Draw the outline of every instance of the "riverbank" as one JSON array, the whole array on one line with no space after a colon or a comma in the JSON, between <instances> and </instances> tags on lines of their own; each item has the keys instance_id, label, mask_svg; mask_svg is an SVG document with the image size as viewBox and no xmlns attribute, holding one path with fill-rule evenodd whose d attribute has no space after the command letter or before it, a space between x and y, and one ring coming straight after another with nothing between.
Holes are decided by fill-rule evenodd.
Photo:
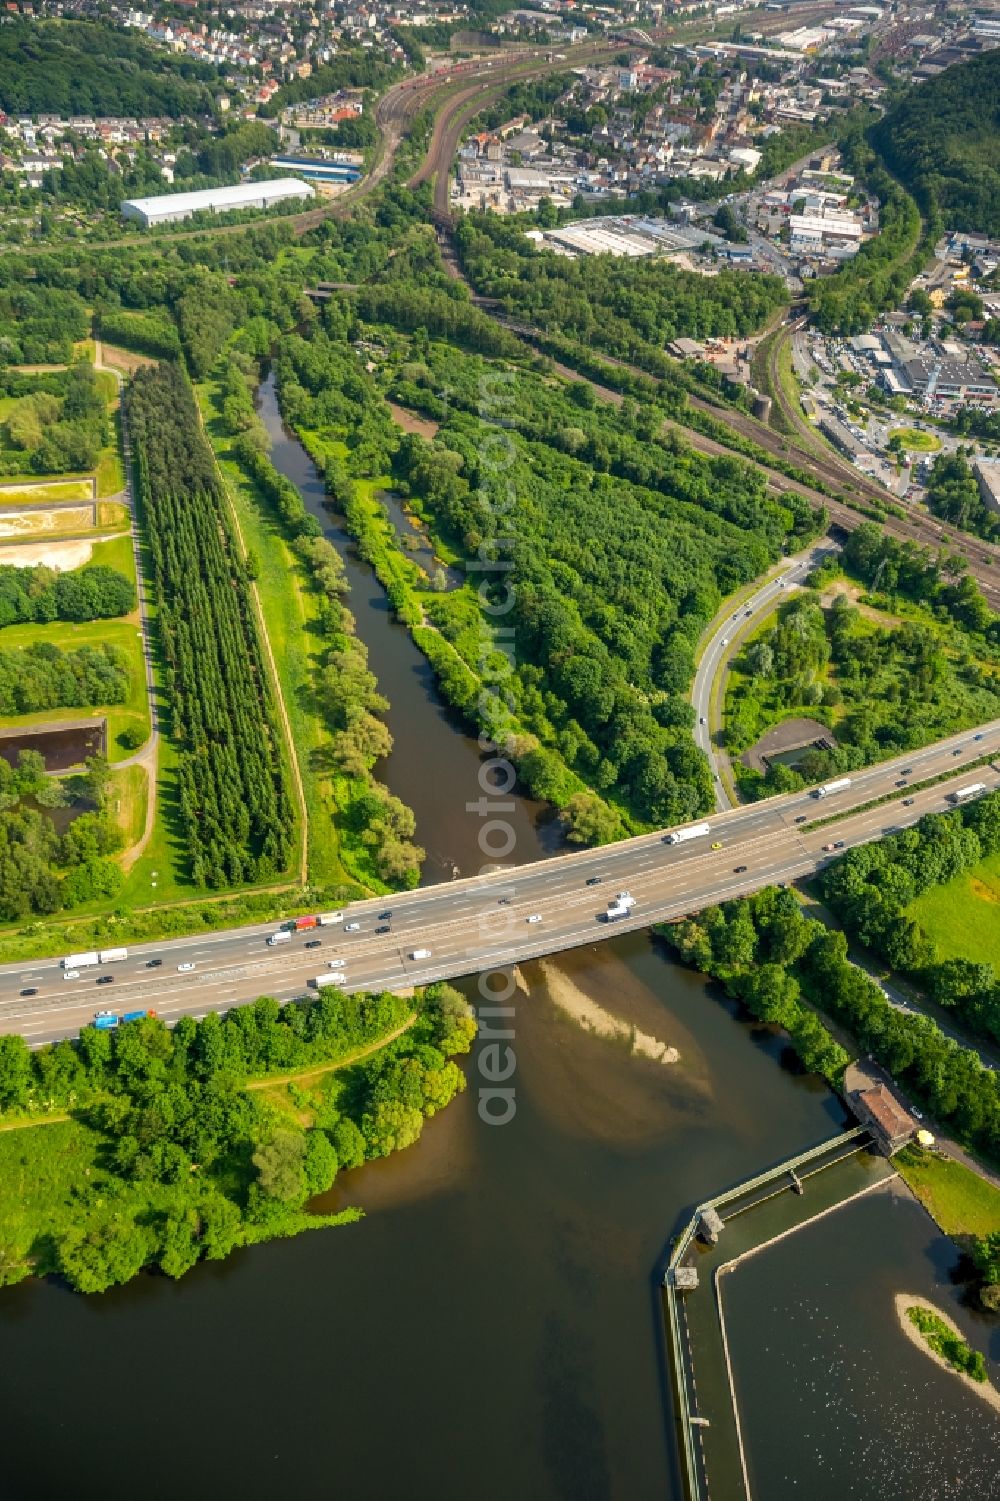
<instances>
[{"instance_id":1,"label":"riverbank","mask_svg":"<svg viewBox=\"0 0 1000 1501\"><path fill-rule=\"evenodd\" d=\"M987 1380L980 1382L964 1371L960 1370L928 1342L928 1336L912 1321L911 1312L918 1310L929 1312L965 1347L969 1348L961 1330L954 1321L937 1306L929 1303L927 1299L911 1294L900 1292L895 1295L894 1304L899 1328L908 1340L918 1348L936 1364L957 1379L968 1390L990 1405L995 1411L1000 1412L1000 1392Z\"/></svg>"},{"instance_id":2,"label":"riverbank","mask_svg":"<svg viewBox=\"0 0 1000 1501\"><path fill-rule=\"evenodd\" d=\"M282 1007L269 999L171 1031L153 1016L121 1025L115 1033L89 1031L80 1045L61 1044L57 1069L49 1056L11 1048L4 1056L0 1085L20 1113L44 1099L57 1120L42 1132L21 1117L0 1138L0 1284L55 1274L79 1293L103 1292L151 1267L178 1279L200 1260L221 1261L240 1248L358 1219L352 1205L324 1214L313 1201L329 1191L340 1171L401 1150L418 1140L424 1124L465 1088L464 1075L450 1058L469 1051L477 1027L461 994L446 986L431 986L409 1000L389 994L351 995L328 989L314 999Z\"/></svg>"}]
</instances>

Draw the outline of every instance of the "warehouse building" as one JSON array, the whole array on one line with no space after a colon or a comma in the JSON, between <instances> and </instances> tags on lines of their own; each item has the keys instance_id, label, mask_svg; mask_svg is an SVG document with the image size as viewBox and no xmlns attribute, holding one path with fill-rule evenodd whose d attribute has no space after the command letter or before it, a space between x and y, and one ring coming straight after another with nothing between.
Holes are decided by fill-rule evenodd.
<instances>
[{"instance_id":1,"label":"warehouse building","mask_svg":"<svg viewBox=\"0 0 1000 1501\"><path fill-rule=\"evenodd\" d=\"M220 213L241 209L264 208L289 199L314 196L315 189L302 181L290 177L275 180L243 183L233 186L126 200L120 205L123 218L137 220L145 227L185 220L200 211Z\"/></svg>"},{"instance_id":2,"label":"warehouse building","mask_svg":"<svg viewBox=\"0 0 1000 1501\"><path fill-rule=\"evenodd\" d=\"M936 355L931 357L919 356L905 360L901 367L897 365L898 372L915 394L928 400L948 400L960 403L976 402L989 406L995 405L998 397L998 389L995 382L989 377L971 360Z\"/></svg>"},{"instance_id":3,"label":"warehouse building","mask_svg":"<svg viewBox=\"0 0 1000 1501\"><path fill-rule=\"evenodd\" d=\"M978 458L972 462L972 470L978 484L980 495L985 505L996 514L1000 514L1000 461Z\"/></svg>"}]
</instances>

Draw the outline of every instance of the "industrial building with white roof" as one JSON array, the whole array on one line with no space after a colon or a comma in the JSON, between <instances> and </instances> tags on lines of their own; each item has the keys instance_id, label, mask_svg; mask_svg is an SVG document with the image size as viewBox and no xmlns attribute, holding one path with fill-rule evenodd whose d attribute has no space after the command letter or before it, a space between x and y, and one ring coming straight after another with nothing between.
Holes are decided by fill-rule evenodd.
<instances>
[{"instance_id":1,"label":"industrial building with white roof","mask_svg":"<svg viewBox=\"0 0 1000 1501\"><path fill-rule=\"evenodd\" d=\"M314 188L298 179L282 178L268 181L249 181L232 186L125 200L120 207L124 218L137 220L146 227L185 220L201 210L219 213L240 209L266 208L275 203L294 198L314 196Z\"/></svg>"}]
</instances>

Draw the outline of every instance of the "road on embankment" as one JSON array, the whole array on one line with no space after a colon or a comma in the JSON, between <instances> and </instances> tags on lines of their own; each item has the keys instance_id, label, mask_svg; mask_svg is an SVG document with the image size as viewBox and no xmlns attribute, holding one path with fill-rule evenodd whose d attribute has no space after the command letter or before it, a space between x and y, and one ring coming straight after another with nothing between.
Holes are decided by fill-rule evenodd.
<instances>
[{"instance_id":1,"label":"road on embankment","mask_svg":"<svg viewBox=\"0 0 1000 1501\"><path fill-rule=\"evenodd\" d=\"M20 1032L34 1045L75 1034L101 1009L155 1009L165 1021L227 1009L263 994L285 1001L305 993L309 979L325 972L330 960L344 960L344 988L350 990L395 989L465 975L601 941L770 884L805 877L824 865L836 840L848 845L871 840L949 806L947 792L974 780L1000 789L1000 720L852 775L851 786L820 801L802 791L714 815L710 834L674 845L659 831L599 849L582 851L453 883L356 903L346 910L346 920L359 926L351 933L342 925L296 936L274 948L266 944L275 923L130 947L128 959L67 978L56 959L9 964L0 968L0 1032ZM630 918L608 924L601 915L620 889L630 889L637 903ZM904 787L941 775L962 779L908 793ZM970 774L967 765L988 754L992 765ZM885 796L895 800L867 810L862 805ZM823 828L810 827L818 818L836 820ZM95 984L103 974L114 975L114 984Z\"/></svg>"},{"instance_id":2,"label":"road on embankment","mask_svg":"<svg viewBox=\"0 0 1000 1501\"><path fill-rule=\"evenodd\" d=\"M711 765L717 810L722 811L737 805L729 785L730 775L728 757L718 749L723 729L722 709L724 680L732 661L740 651L747 638L805 579L813 568L836 549L829 539L823 539L794 558L786 559L751 593L744 595L735 611L732 600L721 610L709 628L709 636L701 650L691 692L691 701L696 714L695 741Z\"/></svg>"}]
</instances>

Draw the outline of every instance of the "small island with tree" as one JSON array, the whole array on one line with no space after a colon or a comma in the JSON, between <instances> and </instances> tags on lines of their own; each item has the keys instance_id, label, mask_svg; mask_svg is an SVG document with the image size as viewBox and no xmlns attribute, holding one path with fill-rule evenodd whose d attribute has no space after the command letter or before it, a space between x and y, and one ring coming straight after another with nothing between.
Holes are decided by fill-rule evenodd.
<instances>
[{"instance_id":1,"label":"small island with tree","mask_svg":"<svg viewBox=\"0 0 1000 1501\"><path fill-rule=\"evenodd\" d=\"M990 1382L984 1354L970 1346L955 1323L940 1311L929 1306L926 1301L907 1294L896 1294L896 1310L902 1330L913 1343L930 1355L940 1365L956 1373L973 1390L988 1400L992 1406L1000 1409L1000 1395Z\"/></svg>"}]
</instances>

